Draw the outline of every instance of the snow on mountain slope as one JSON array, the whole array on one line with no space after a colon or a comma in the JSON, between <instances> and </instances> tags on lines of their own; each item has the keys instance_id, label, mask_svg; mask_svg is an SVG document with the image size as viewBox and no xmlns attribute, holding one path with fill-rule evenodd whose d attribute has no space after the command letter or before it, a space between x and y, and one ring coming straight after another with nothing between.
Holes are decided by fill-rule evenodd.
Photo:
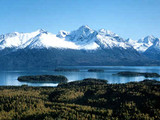
<instances>
[{"instance_id":1,"label":"snow on mountain slope","mask_svg":"<svg viewBox=\"0 0 160 120\"><path fill-rule=\"evenodd\" d=\"M25 44L27 48L32 48L30 49L35 48L45 48L43 47L48 48L52 47L57 48L67 48L74 49L78 49L78 46L74 44L75 43L69 41L65 41L65 39L61 39L50 33L42 33L44 34L40 34L30 40L29 44L27 43Z\"/></svg>"},{"instance_id":2,"label":"snow on mountain slope","mask_svg":"<svg viewBox=\"0 0 160 120\"><path fill-rule=\"evenodd\" d=\"M36 31L31 33L20 33L16 32L7 34L5 35L1 35L0 38L0 49L9 48L15 47L19 47L30 39L34 37L43 32L45 31L39 30Z\"/></svg>"},{"instance_id":3,"label":"snow on mountain slope","mask_svg":"<svg viewBox=\"0 0 160 120\"><path fill-rule=\"evenodd\" d=\"M101 47L105 48L109 48L118 47L126 49L132 47L132 46L128 44L120 37L116 34L110 31L109 31L102 29L100 30L99 31L99 32L97 36L97 43L100 44Z\"/></svg>"},{"instance_id":4,"label":"snow on mountain slope","mask_svg":"<svg viewBox=\"0 0 160 120\"><path fill-rule=\"evenodd\" d=\"M29 49L38 48L58 48L75 49L79 50L80 49L91 50L95 50L100 48L102 49L106 48L111 49L115 47L117 48L121 48L125 49L129 48L133 48L140 52L143 52L153 45L154 41L158 38L156 38L152 36L148 36L144 38L139 40L135 40L129 39L125 40L116 34L108 30L102 29L98 31L94 30L87 26L82 26L76 30L69 32L62 30L56 35L48 32L42 29L29 33L19 33L17 32L11 33L4 35L0 35L0 49L9 48L14 48L18 49L31 48Z\"/></svg>"},{"instance_id":5,"label":"snow on mountain slope","mask_svg":"<svg viewBox=\"0 0 160 120\"><path fill-rule=\"evenodd\" d=\"M79 48L90 49L88 48L92 49L96 49L101 47L102 48L109 48L118 47L126 49L126 48L133 47L129 45L130 44L125 43L125 41L116 34L110 31L103 29L99 30L98 32L94 30L93 30L87 26L82 26L77 30L73 31L69 34L66 36L66 40L74 42L77 46L78 45L84 46Z\"/></svg>"},{"instance_id":6,"label":"snow on mountain slope","mask_svg":"<svg viewBox=\"0 0 160 120\"><path fill-rule=\"evenodd\" d=\"M99 35L111 36L109 37L113 36L111 37L119 36L111 31L103 29L100 29L99 31Z\"/></svg>"},{"instance_id":7,"label":"snow on mountain slope","mask_svg":"<svg viewBox=\"0 0 160 120\"><path fill-rule=\"evenodd\" d=\"M19 33L17 32L4 35L1 35L0 38L0 49L9 48L14 48L19 49L28 48L32 49L33 48L51 48L49 47L57 48L61 48L78 49L95 49L99 47L94 41L95 41L95 31L93 34L89 35L89 34L89 30L87 34L87 28L86 30L85 26L83 26L79 28L79 31L75 31L70 34L68 34L70 33L65 31L61 31L56 35L46 32L46 31L41 29L31 33ZM82 38L81 40L81 36L84 36L83 40ZM75 37L75 41L71 38ZM70 39L69 40L66 38L70 37ZM87 39L86 36L90 36ZM89 42L90 40L93 42ZM86 38L88 41L87 43ZM90 39L93 38L92 40ZM92 31L90 32L92 33ZM74 34L75 32L75 36ZM77 43L76 41L77 39Z\"/></svg>"},{"instance_id":8,"label":"snow on mountain slope","mask_svg":"<svg viewBox=\"0 0 160 120\"><path fill-rule=\"evenodd\" d=\"M143 48L145 47L144 43L138 43L138 40L134 40L129 38L129 39L126 40L126 42L132 46L133 46L133 48L140 52L142 52L146 50L148 48Z\"/></svg>"},{"instance_id":9,"label":"snow on mountain slope","mask_svg":"<svg viewBox=\"0 0 160 120\"><path fill-rule=\"evenodd\" d=\"M69 41L71 41L78 45L85 45L86 44L95 42L96 36L98 33L87 26L82 26L77 30L73 31L69 34L66 36L66 40Z\"/></svg>"},{"instance_id":10,"label":"snow on mountain slope","mask_svg":"<svg viewBox=\"0 0 160 120\"><path fill-rule=\"evenodd\" d=\"M97 49L99 47L95 42L96 37L95 36L91 38L90 31L89 29L89 32L85 26L81 26L77 31L74 31L70 33L65 31L61 31L56 35L55 35L51 33L45 33L39 34L35 37L26 42L23 46L23 48L45 48L61 48L78 49L84 49L88 50ZM82 36L86 38L80 40L81 35ZM87 36L89 36L88 40L87 37ZM74 37L74 41L73 39ZM91 39L93 38L93 40ZM92 35L92 32L91 33Z\"/></svg>"},{"instance_id":11,"label":"snow on mountain slope","mask_svg":"<svg viewBox=\"0 0 160 120\"><path fill-rule=\"evenodd\" d=\"M21 42L19 38L20 37L19 33L15 32L16 33L5 34L7 35L1 35L0 40L0 49L2 49L6 47L13 47L18 46L22 43Z\"/></svg>"},{"instance_id":12,"label":"snow on mountain slope","mask_svg":"<svg viewBox=\"0 0 160 120\"><path fill-rule=\"evenodd\" d=\"M145 52L149 47L153 45L153 43L157 40L155 39L158 39L153 36L147 36L147 37L137 40L132 40L130 39L126 40L129 44L133 46L134 48L135 49L140 52Z\"/></svg>"},{"instance_id":13,"label":"snow on mountain slope","mask_svg":"<svg viewBox=\"0 0 160 120\"><path fill-rule=\"evenodd\" d=\"M81 26L80 28L76 30L71 32L67 35L66 35L65 39L68 41L74 42L78 47L79 45L79 49L84 49L91 50L99 48L99 45L96 43L97 37L96 37L98 33L87 26Z\"/></svg>"},{"instance_id":14,"label":"snow on mountain slope","mask_svg":"<svg viewBox=\"0 0 160 120\"><path fill-rule=\"evenodd\" d=\"M148 48L144 53L144 55L148 56L148 57L153 59L160 60L160 39L158 38L157 38L153 41L153 45Z\"/></svg>"},{"instance_id":15,"label":"snow on mountain slope","mask_svg":"<svg viewBox=\"0 0 160 120\"><path fill-rule=\"evenodd\" d=\"M64 38L70 33L63 30L60 30L58 34L56 36L60 38Z\"/></svg>"},{"instance_id":16,"label":"snow on mountain slope","mask_svg":"<svg viewBox=\"0 0 160 120\"><path fill-rule=\"evenodd\" d=\"M154 49L160 51L160 39L159 38L155 38L152 45L148 48L149 50Z\"/></svg>"},{"instance_id":17,"label":"snow on mountain slope","mask_svg":"<svg viewBox=\"0 0 160 120\"><path fill-rule=\"evenodd\" d=\"M160 39L157 38L152 46L154 46L154 48L155 48L159 50L160 50Z\"/></svg>"}]
</instances>

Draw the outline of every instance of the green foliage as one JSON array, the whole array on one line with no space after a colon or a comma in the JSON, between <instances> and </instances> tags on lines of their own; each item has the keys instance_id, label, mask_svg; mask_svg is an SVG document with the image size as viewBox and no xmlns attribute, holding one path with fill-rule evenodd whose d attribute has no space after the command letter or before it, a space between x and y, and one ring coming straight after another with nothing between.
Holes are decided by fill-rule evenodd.
<instances>
[{"instance_id":1,"label":"green foliage","mask_svg":"<svg viewBox=\"0 0 160 120\"><path fill-rule=\"evenodd\" d=\"M124 84L108 84L102 80L88 79L82 81L74 82L66 84L60 84L57 88L47 87L32 87L26 86L16 87L10 86L6 87L4 86L0 87L0 120L52 120L54 119L59 120L63 119L72 120L79 119L88 120L111 119L115 120L122 119L124 120L137 119L141 120L146 119L154 120L155 119L160 119L160 83L156 81L151 81L135 82Z\"/></svg>"}]
</instances>

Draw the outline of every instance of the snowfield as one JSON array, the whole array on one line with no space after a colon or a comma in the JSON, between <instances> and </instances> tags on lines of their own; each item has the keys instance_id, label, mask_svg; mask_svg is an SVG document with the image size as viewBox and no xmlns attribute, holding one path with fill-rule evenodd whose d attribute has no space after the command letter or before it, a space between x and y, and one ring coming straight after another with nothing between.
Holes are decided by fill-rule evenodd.
<instances>
[{"instance_id":1,"label":"snowfield","mask_svg":"<svg viewBox=\"0 0 160 120\"><path fill-rule=\"evenodd\" d=\"M103 48L111 49L116 47L117 48L122 48L124 49L133 48L139 52L144 52L151 47L151 48L155 47L153 48L159 49L160 47L159 42L160 44L160 39L153 36L148 36L144 38L137 40L128 39L126 40L114 33L108 30L102 29L98 31L94 30L87 26L82 26L76 30L69 32L62 30L56 35L48 32L42 29L29 33L20 33L16 32L3 35L0 35L0 49L11 48L22 49L27 48L31 49L36 48L36 49L47 48L54 48L67 49L71 49L82 50L80 49L88 50L105 49Z\"/></svg>"}]
</instances>

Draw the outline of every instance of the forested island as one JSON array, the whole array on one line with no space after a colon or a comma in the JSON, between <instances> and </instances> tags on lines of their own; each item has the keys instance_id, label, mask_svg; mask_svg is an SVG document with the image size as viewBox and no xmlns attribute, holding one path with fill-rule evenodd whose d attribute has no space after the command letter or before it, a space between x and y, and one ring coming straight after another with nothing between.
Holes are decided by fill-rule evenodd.
<instances>
[{"instance_id":1,"label":"forested island","mask_svg":"<svg viewBox=\"0 0 160 120\"><path fill-rule=\"evenodd\" d=\"M32 76L20 76L18 77L18 81L23 82L41 82L54 83L58 83L67 82L68 80L65 76L59 75L36 75Z\"/></svg>"},{"instance_id":2,"label":"forested island","mask_svg":"<svg viewBox=\"0 0 160 120\"><path fill-rule=\"evenodd\" d=\"M81 81L78 81L66 83L61 83L56 87L33 87L24 85L20 86L0 86L0 120L54 120L54 119L58 120L63 119L74 120L78 119L89 120L95 120L106 119L119 120L117 119L126 120L137 119L141 120L146 119L151 120L156 119L160 119L160 82L155 80L149 80L147 79L140 82L131 82L124 84L108 84L106 80L95 79L89 78L91 79L85 79Z\"/></svg>"},{"instance_id":3,"label":"forested island","mask_svg":"<svg viewBox=\"0 0 160 120\"><path fill-rule=\"evenodd\" d=\"M147 77L145 78L151 77L149 78L156 77L160 77L160 75L158 73L154 73L142 72L134 72L128 71L125 71L121 72L117 72L119 73L113 75L116 75L129 77L142 76Z\"/></svg>"}]
</instances>

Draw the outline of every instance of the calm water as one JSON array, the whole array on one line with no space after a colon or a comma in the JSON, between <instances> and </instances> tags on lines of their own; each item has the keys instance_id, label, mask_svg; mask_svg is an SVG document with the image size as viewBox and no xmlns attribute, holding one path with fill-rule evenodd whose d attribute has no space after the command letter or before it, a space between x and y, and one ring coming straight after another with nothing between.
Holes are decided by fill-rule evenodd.
<instances>
[{"instance_id":1,"label":"calm water","mask_svg":"<svg viewBox=\"0 0 160 120\"><path fill-rule=\"evenodd\" d=\"M27 84L31 86L55 86L58 84L48 83L30 83L20 82L17 80L18 76L27 75L46 75L44 74L53 75L63 75L67 77L69 81L81 80L85 78L96 78L105 79L109 81L109 83L124 83L132 81L140 81L146 79L143 77L122 77L114 75L111 75L121 71L127 71L146 72L155 72L159 74L160 74L160 67L154 66L153 68L152 66L146 67L142 66L144 67L137 66L139 67L131 66L98 66L94 67L88 66L90 67L84 66L80 66L82 67L76 66L74 67L64 67L67 68L76 68L80 69L80 72L56 72L52 70L0 70L0 84L1 86L8 85L12 85L16 86L24 84ZM106 71L102 72L87 72L88 68L89 70L91 68L103 69ZM160 81L160 78L152 78L158 80Z\"/></svg>"}]
</instances>

